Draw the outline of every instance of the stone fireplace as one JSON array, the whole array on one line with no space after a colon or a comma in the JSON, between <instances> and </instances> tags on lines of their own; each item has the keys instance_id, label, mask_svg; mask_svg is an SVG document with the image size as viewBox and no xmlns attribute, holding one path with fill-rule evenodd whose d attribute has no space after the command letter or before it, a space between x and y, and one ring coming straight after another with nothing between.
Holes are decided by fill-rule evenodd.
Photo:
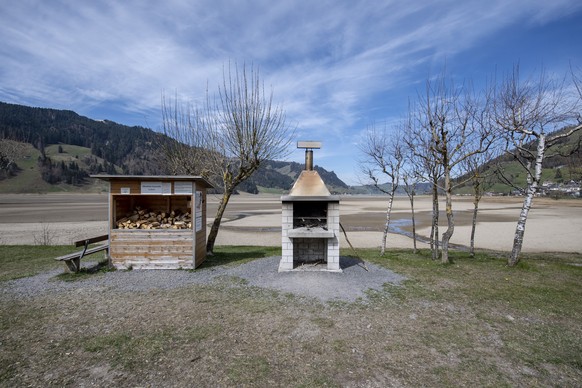
<instances>
[{"instance_id":1,"label":"stone fireplace","mask_svg":"<svg viewBox=\"0 0 582 388\"><path fill-rule=\"evenodd\" d=\"M341 272L339 261L339 197L331 194L317 172L313 170L312 160L312 148L320 148L320 142L298 142L298 148L306 148L306 168L302 172L288 195L282 196L282 257L279 267L279 272L305 268Z\"/></svg>"}]
</instances>

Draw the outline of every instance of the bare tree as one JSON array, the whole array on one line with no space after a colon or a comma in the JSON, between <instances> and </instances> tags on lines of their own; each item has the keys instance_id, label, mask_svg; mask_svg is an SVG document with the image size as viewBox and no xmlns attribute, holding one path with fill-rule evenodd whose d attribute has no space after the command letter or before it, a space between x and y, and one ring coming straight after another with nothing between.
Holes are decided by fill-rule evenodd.
<instances>
[{"instance_id":1,"label":"bare tree","mask_svg":"<svg viewBox=\"0 0 582 388\"><path fill-rule=\"evenodd\" d=\"M214 177L216 170L210 163L209 133L206 127L205 116L206 111L188 104L181 103L176 95L172 100L162 94L162 124L164 134L175 141L167 141L161 144L165 158L164 162L166 170L173 175L183 174L190 175L200 175L216 183Z\"/></svg>"},{"instance_id":2,"label":"bare tree","mask_svg":"<svg viewBox=\"0 0 582 388\"><path fill-rule=\"evenodd\" d=\"M562 139L571 135L582 128L580 124L580 112L576 110L577 101L567 94L567 89L562 81L558 82L550 78L542 71L538 80L531 78L524 80L520 78L519 66L515 66L512 73L505 77L496 93L494 103L494 115L496 123L504 134L507 145L506 149L513 154L514 159L526 174L527 179L522 207L516 228L512 250L508 262L508 266L514 266L519 262L528 215L533 203L533 199L540 187L542 178L542 168L545 159L553 156L547 150Z\"/></svg>"},{"instance_id":3,"label":"bare tree","mask_svg":"<svg viewBox=\"0 0 582 388\"><path fill-rule=\"evenodd\" d=\"M2 138L0 141L0 180L5 178L16 174L18 167L15 161L20 156L24 153L24 144L19 142Z\"/></svg>"},{"instance_id":4,"label":"bare tree","mask_svg":"<svg viewBox=\"0 0 582 388\"><path fill-rule=\"evenodd\" d=\"M419 144L415 141L422 137L414 130L412 110L409 109L409 114L407 119L403 121L403 139L405 155L405 160L402 173L403 188L409 199L411 211L412 234L413 240L413 252L418 253L415 212L415 197L417 193L417 188L419 183L429 181L433 182L436 189L433 192L433 216L431 226L430 248L433 255L434 260L438 259L438 244L435 238L435 230L438 230L438 186L435 185L439 178L438 169L430 168L437 165L428 161L432 158L428 149L418 150L413 148ZM433 175L437 177L436 180L432 180Z\"/></svg>"},{"instance_id":5,"label":"bare tree","mask_svg":"<svg viewBox=\"0 0 582 388\"><path fill-rule=\"evenodd\" d=\"M461 164L461 168L466 172L466 181L470 182L473 196L473 207L472 222L470 240L470 256L475 257L475 240L477 221L479 208L479 204L484 194L488 178L492 177L494 173L492 169L487 169L486 164L490 161L495 158L493 151L496 148L490 148L490 151L485 153L475 154L468 158Z\"/></svg>"},{"instance_id":6,"label":"bare tree","mask_svg":"<svg viewBox=\"0 0 582 388\"><path fill-rule=\"evenodd\" d=\"M493 91L491 87L487 87L486 92L483 98L481 109L476 109L473 118L475 125L479 127L479 131L484 134L489 134L491 138L487 139L487 147L474 153L470 153L467 157L461 160L460 165L461 171L464 172L464 180L458 182L459 186L470 182L472 188L473 198L473 210L470 239L470 256L475 257L475 238L479 208L479 204L484 194L485 186L494 174L494 169L487 169L487 164L498 157L502 151L500 145L503 143L495 133L493 122L491 115L491 109L493 101Z\"/></svg>"},{"instance_id":7,"label":"bare tree","mask_svg":"<svg viewBox=\"0 0 582 388\"><path fill-rule=\"evenodd\" d=\"M56 235L55 231L52 225L42 222L40 224L39 230L33 233L34 245L47 246L53 245Z\"/></svg>"},{"instance_id":8,"label":"bare tree","mask_svg":"<svg viewBox=\"0 0 582 388\"><path fill-rule=\"evenodd\" d=\"M408 118L406 122L406 129L404 139L409 153L408 158L412 167L412 172L416 180L426 182L430 182L431 186L432 206L432 212L430 236L429 240L432 257L436 261L439 257L439 182L442 177L442 166L437 163L436 156L432 150L430 132L427 132L423 126L419 125L416 109L415 107L409 107Z\"/></svg>"},{"instance_id":9,"label":"bare tree","mask_svg":"<svg viewBox=\"0 0 582 388\"><path fill-rule=\"evenodd\" d=\"M413 253L418 253L417 244L416 224L415 217L415 213L414 200L416 195L417 185L416 175L412 171L405 169L402 173L403 188L409 199L411 211L412 239L413 237Z\"/></svg>"},{"instance_id":10,"label":"bare tree","mask_svg":"<svg viewBox=\"0 0 582 388\"><path fill-rule=\"evenodd\" d=\"M174 172L185 171L202 175L222 189L222 196L207 241L207 251L212 254L223 216L229 201L237 186L251 176L265 161L284 157L290 152L289 146L296 130L288 125L283 108L273 102L273 92L267 93L260 78L259 70L252 66L248 67L244 64L240 67L230 64L223 71L223 79L216 94L212 95L207 92L206 101L201 109L182 109L177 102L173 105L164 104L164 129L171 134L187 147L178 146L176 154L168 159L169 166Z\"/></svg>"},{"instance_id":11,"label":"bare tree","mask_svg":"<svg viewBox=\"0 0 582 388\"><path fill-rule=\"evenodd\" d=\"M478 124L477 115L481 108L480 103L472 94L470 89L465 85L458 88L443 75L432 81L427 81L424 95L419 95L418 109L415 113L415 127L420 129L418 145L413 148L428 147L431 162L441 166L444 181L445 205L445 210L447 218L447 228L442 236L442 249L441 262L446 264L450 262L448 251L449 247L449 242L454 232L454 215L452 205L453 175L457 166L472 155L486 151L492 142L491 134L488 128Z\"/></svg>"},{"instance_id":12,"label":"bare tree","mask_svg":"<svg viewBox=\"0 0 582 388\"><path fill-rule=\"evenodd\" d=\"M363 160L359 163L364 174L376 188L388 196L388 202L381 246L381 255L384 255L385 251L391 216L391 212L396 191L400 183L400 173L404 160L404 156L402 148L401 137L398 133L389 134L388 130L378 131L373 126L366 134L364 141L360 145L360 150L364 156ZM387 180L387 186L383 186L381 180Z\"/></svg>"}]
</instances>

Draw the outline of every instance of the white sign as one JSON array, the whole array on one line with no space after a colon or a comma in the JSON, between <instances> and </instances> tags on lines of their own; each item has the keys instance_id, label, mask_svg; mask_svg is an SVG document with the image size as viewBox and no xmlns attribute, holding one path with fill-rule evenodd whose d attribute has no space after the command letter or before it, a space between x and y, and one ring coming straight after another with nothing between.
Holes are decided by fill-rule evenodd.
<instances>
[{"instance_id":1,"label":"white sign","mask_svg":"<svg viewBox=\"0 0 582 388\"><path fill-rule=\"evenodd\" d=\"M196 233L202 230L203 225L202 220L202 212L203 196L201 191L196 191L195 194L195 205L194 209L195 215Z\"/></svg>"},{"instance_id":2,"label":"white sign","mask_svg":"<svg viewBox=\"0 0 582 388\"><path fill-rule=\"evenodd\" d=\"M201 216L202 208L202 199L203 201L202 192L200 191L196 191L195 198L195 206L196 214L200 213Z\"/></svg>"},{"instance_id":3,"label":"white sign","mask_svg":"<svg viewBox=\"0 0 582 388\"><path fill-rule=\"evenodd\" d=\"M195 220L196 226L196 232L199 232L202 228L202 218L201 214L200 216L197 215Z\"/></svg>"},{"instance_id":4,"label":"white sign","mask_svg":"<svg viewBox=\"0 0 582 388\"><path fill-rule=\"evenodd\" d=\"M163 186L162 182L141 182L141 194L160 195L163 193Z\"/></svg>"},{"instance_id":5,"label":"white sign","mask_svg":"<svg viewBox=\"0 0 582 388\"><path fill-rule=\"evenodd\" d=\"M121 187L120 192L122 194L130 194L130 188L128 187Z\"/></svg>"},{"instance_id":6,"label":"white sign","mask_svg":"<svg viewBox=\"0 0 582 388\"><path fill-rule=\"evenodd\" d=\"M174 194L189 194L191 195L193 191L193 186L192 182L174 182Z\"/></svg>"}]
</instances>

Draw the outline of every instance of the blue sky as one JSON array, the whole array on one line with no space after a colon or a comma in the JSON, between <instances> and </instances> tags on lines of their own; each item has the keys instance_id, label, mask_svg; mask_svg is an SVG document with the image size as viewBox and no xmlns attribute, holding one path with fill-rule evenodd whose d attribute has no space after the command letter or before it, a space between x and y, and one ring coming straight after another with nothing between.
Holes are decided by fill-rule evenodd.
<instances>
[{"instance_id":1,"label":"blue sky","mask_svg":"<svg viewBox=\"0 0 582 388\"><path fill-rule=\"evenodd\" d=\"M290 121L298 127L297 140L322 140L323 148L315 153L315 163L332 170L348 183L356 184L358 152L355 147L366 128L373 123L390 125L406 113L409 98L414 98L428 77L440 72L445 64L449 74L457 80L472 80L477 86L495 71L503 73L519 62L523 72L539 71L543 66L547 72L564 75L570 66L582 67L582 2L578 0L379 1L277 0L224 1L220 0L110 1L7 0L0 3L0 101L35 106L71 110L94 119L107 119L128 125L140 125L159 130L161 121L160 104L162 93L177 94L184 100L194 102L203 99L207 84L213 92L221 79L223 65L230 60L258 65L266 87L272 86L275 99L282 104ZM296 149L287 159L301 162L304 154Z\"/></svg>"}]
</instances>

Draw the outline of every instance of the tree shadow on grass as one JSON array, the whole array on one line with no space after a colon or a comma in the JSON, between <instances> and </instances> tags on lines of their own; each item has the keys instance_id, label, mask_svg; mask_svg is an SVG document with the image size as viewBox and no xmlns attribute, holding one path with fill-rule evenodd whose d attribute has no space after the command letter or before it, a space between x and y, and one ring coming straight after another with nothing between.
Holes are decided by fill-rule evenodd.
<instances>
[{"instance_id":1,"label":"tree shadow on grass","mask_svg":"<svg viewBox=\"0 0 582 388\"><path fill-rule=\"evenodd\" d=\"M359 266L367 270L367 268L366 264L362 259L352 256L340 256L340 267L342 270L355 266Z\"/></svg>"}]
</instances>

